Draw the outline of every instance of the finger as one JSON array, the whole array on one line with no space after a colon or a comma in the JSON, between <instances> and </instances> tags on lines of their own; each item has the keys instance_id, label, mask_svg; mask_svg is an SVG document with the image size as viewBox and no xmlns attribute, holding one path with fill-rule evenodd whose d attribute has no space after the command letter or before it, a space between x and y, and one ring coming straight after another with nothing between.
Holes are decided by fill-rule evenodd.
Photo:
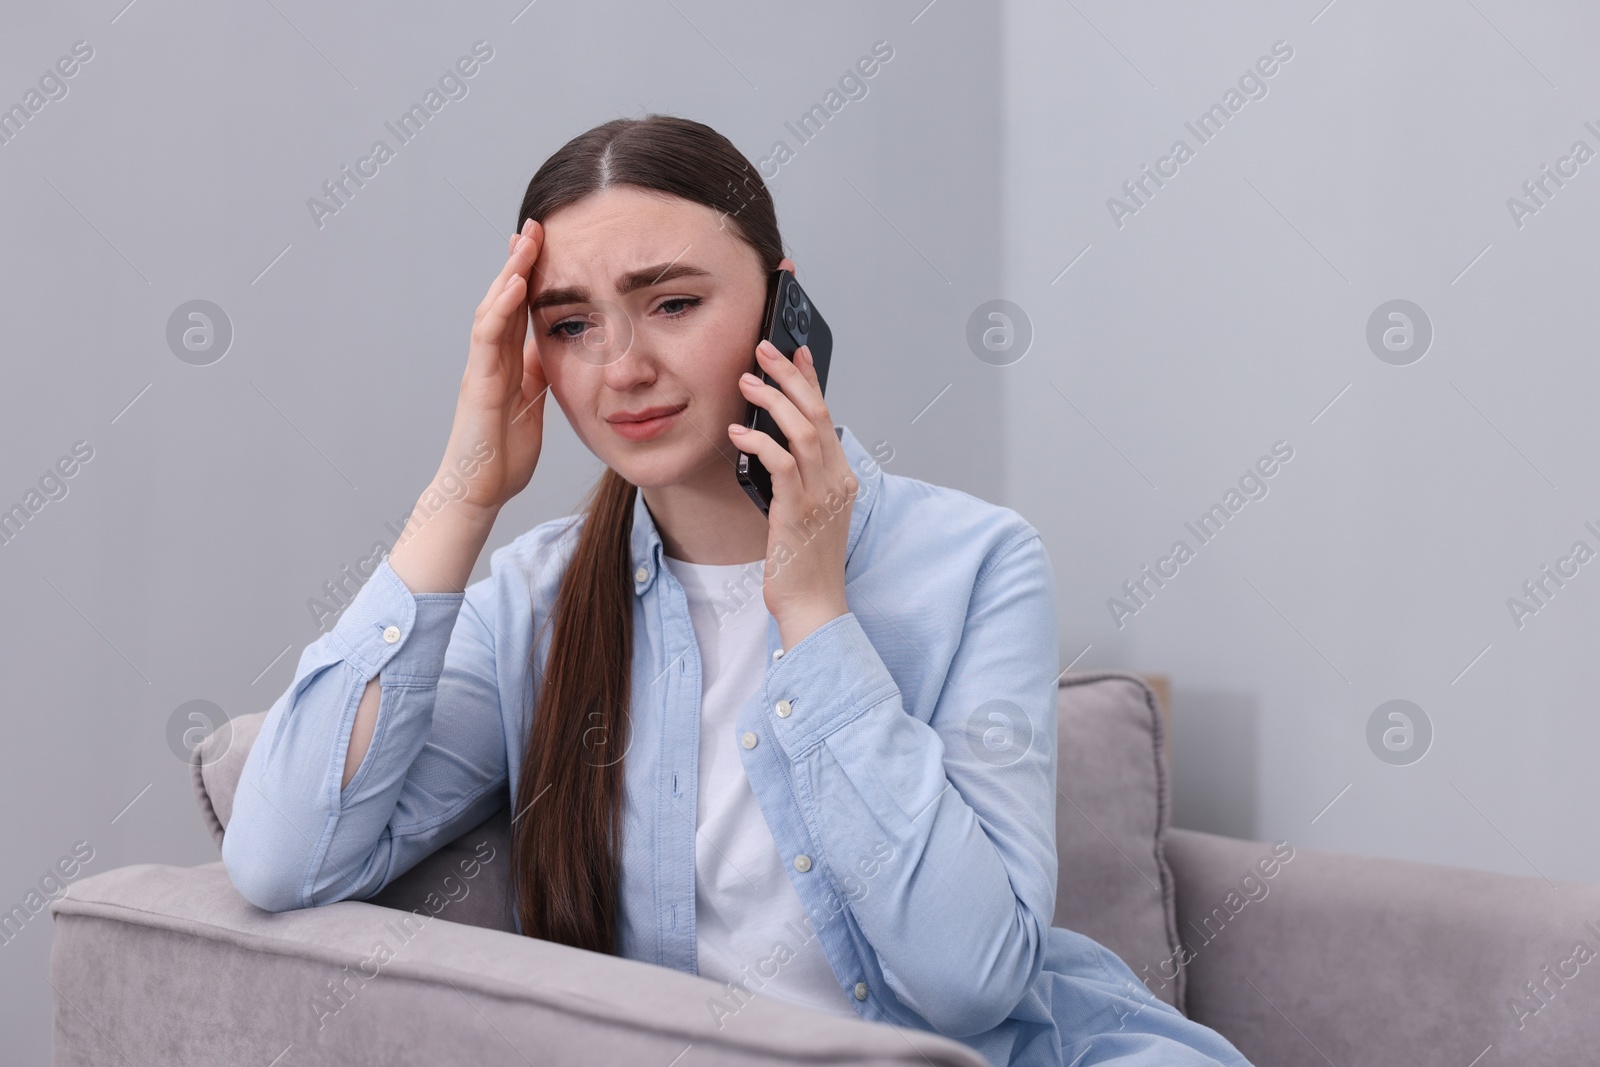
<instances>
[{"instance_id":1,"label":"finger","mask_svg":"<svg viewBox=\"0 0 1600 1067\"><path fill-rule=\"evenodd\" d=\"M768 411L788 441L788 450L800 466L802 477L807 480L822 468L823 460L816 427L782 391L752 375L740 377L740 389L747 399Z\"/></svg>"},{"instance_id":2,"label":"finger","mask_svg":"<svg viewBox=\"0 0 1600 1067\"><path fill-rule=\"evenodd\" d=\"M512 243L512 250L504 267L475 313L472 338L475 345L492 346L498 350L493 354L484 353L475 373L489 374L492 361L497 359L502 381L507 384L507 397L515 396L523 375L520 366L527 323L526 302L530 285L529 274L542 246L542 226L530 218ZM469 371L474 368L469 356Z\"/></svg>"},{"instance_id":3,"label":"finger","mask_svg":"<svg viewBox=\"0 0 1600 1067\"><path fill-rule=\"evenodd\" d=\"M486 376L497 371L503 374L506 370L502 341L507 336L511 316L525 306L525 280L519 275L513 274L487 309L476 316L471 332L467 374L478 376ZM509 377L511 382L520 381L520 374Z\"/></svg>"},{"instance_id":4,"label":"finger","mask_svg":"<svg viewBox=\"0 0 1600 1067\"><path fill-rule=\"evenodd\" d=\"M822 439L832 435L832 421L813 368L809 371L801 367L801 354L809 356L809 347L803 346L797 350L795 362L786 359L770 346L758 347L758 360L767 373L778 381L785 395L810 425L819 443L816 453L818 459L831 454ZM779 421L786 435L790 433L789 428ZM779 419L775 411L774 418Z\"/></svg>"},{"instance_id":5,"label":"finger","mask_svg":"<svg viewBox=\"0 0 1600 1067\"><path fill-rule=\"evenodd\" d=\"M774 503L778 498L780 490L787 497L792 494L797 495L803 488L803 483L793 456L765 432L743 427L739 424L729 424L728 437L740 451L755 454L772 477ZM736 427L744 432L735 432Z\"/></svg>"},{"instance_id":6,"label":"finger","mask_svg":"<svg viewBox=\"0 0 1600 1067\"><path fill-rule=\"evenodd\" d=\"M820 418L813 420L818 427L823 443L823 451L830 454L835 451L828 446L827 440L832 430L831 412L828 411L811 351L808 345L802 345L797 350L794 365L800 372L806 381L815 391L822 413ZM839 457L843 457L843 450L837 435L832 436Z\"/></svg>"},{"instance_id":7,"label":"finger","mask_svg":"<svg viewBox=\"0 0 1600 1067\"><path fill-rule=\"evenodd\" d=\"M847 498L853 498L859 487L859 482L851 474L849 460L843 447L841 437L834 432L831 414L827 409L811 350L808 345L802 345L797 350L793 364L816 392L824 414L820 419L814 420L818 428L820 449L824 459L824 467L831 472L838 472L830 476L827 487L838 491Z\"/></svg>"},{"instance_id":8,"label":"finger","mask_svg":"<svg viewBox=\"0 0 1600 1067\"><path fill-rule=\"evenodd\" d=\"M527 350L529 342L533 340L532 333L529 327L530 314L528 308L530 289L525 278L520 293L509 313L509 320L500 347L501 360L508 386L508 397L514 398L518 395L527 371Z\"/></svg>"},{"instance_id":9,"label":"finger","mask_svg":"<svg viewBox=\"0 0 1600 1067\"><path fill-rule=\"evenodd\" d=\"M493 281L477 309L478 313L485 312L501 293L512 275L519 274L527 281L542 246L543 227L532 218L525 222L521 233L511 239L508 257L500 272Z\"/></svg>"},{"instance_id":10,"label":"finger","mask_svg":"<svg viewBox=\"0 0 1600 1067\"><path fill-rule=\"evenodd\" d=\"M817 391L821 396L821 388L810 349L808 345L801 345L797 350L793 363L803 376Z\"/></svg>"},{"instance_id":11,"label":"finger","mask_svg":"<svg viewBox=\"0 0 1600 1067\"><path fill-rule=\"evenodd\" d=\"M542 363L542 358L537 341L537 330L527 329L523 349L523 389L524 403L533 403L548 390L548 381ZM528 315L523 315L525 322Z\"/></svg>"},{"instance_id":12,"label":"finger","mask_svg":"<svg viewBox=\"0 0 1600 1067\"><path fill-rule=\"evenodd\" d=\"M537 256L537 248L530 248L527 243L529 239L519 235L517 239L519 243L509 255L501 270L490 284L474 313L475 317L485 314L502 294L512 278L520 276L526 281L531 267L531 258Z\"/></svg>"},{"instance_id":13,"label":"finger","mask_svg":"<svg viewBox=\"0 0 1600 1067\"><path fill-rule=\"evenodd\" d=\"M549 391L548 386L535 366L525 372L522 386L517 395L510 405L510 425L519 427L530 421L537 423L542 416Z\"/></svg>"},{"instance_id":14,"label":"finger","mask_svg":"<svg viewBox=\"0 0 1600 1067\"><path fill-rule=\"evenodd\" d=\"M808 377L794 362L783 356L769 341L762 341L757 347L757 358L762 370L775 380L784 393L803 414L806 418L814 422L827 414L820 389L813 375Z\"/></svg>"}]
</instances>

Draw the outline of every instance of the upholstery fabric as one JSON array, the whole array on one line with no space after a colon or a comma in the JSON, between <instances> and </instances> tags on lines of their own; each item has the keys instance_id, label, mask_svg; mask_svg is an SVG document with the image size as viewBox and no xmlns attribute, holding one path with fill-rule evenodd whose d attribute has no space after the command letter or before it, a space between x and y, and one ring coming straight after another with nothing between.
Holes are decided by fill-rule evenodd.
<instances>
[{"instance_id":1,"label":"upholstery fabric","mask_svg":"<svg viewBox=\"0 0 1600 1067\"><path fill-rule=\"evenodd\" d=\"M1057 824L1058 884L1053 924L1083 933L1119 954L1137 973L1143 964L1171 957L1178 947L1172 876L1161 854L1170 808L1161 719L1151 690L1136 676L1112 672L1066 674L1059 689ZM266 712L237 717L195 749L191 765L201 811L220 847L243 763ZM385 887L370 902L404 910L414 907L485 838L493 840L503 857L509 855L509 811L504 807L478 827L427 858ZM508 869L502 860L483 893L472 895L451 920L513 932ZM1157 997L1183 1011L1181 971L1176 980L1151 989Z\"/></svg>"},{"instance_id":2,"label":"upholstery fabric","mask_svg":"<svg viewBox=\"0 0 1600 1067\"><path fill-rule=\"evenodd\" d=\"M401 1064L548 1065L640 1064L657 1065L821 1064L984 1067L975 1051L941 1036L824 1014L769 1000L754 999L718 1029L705 1005L724 991L718 983L674 970L453 922L455 904L417 916L355 900L284 913L260 911L237 894L221 861L191 868L144 864L121 867L74 884L52 907L56 928L50 975L56 992L55 1064L59 1067L141 1064L210 1066L227 1063L295 1065Z\"/></svg>"},{"instance_id":3,"label":"upholstery fabric","mask_svg":"<svg viewBox=\"0 0 1600 1067\"><path fill-rule=\"evenodd\" d=\"M1259 864L1272 846L1175 828L1166 851L1177 879L1179 927L1185 932L1190 1017L1229 1036L1253 1063L1278 1067L1324 1067L1328 1064L1577 1065L1600 1061L1600 885L1515 876L1406 861L1296 848L1271 878L1261 878ZM1252 869L1266 892L1240 889Z\"/></svg>"},{"instance_id":4,"label":"upholstery fabric","mask_svg":"<svg viewBox=\"0 0 1600 1067\"><path fill-rule=\"evenodd\" d=\"M509 853L502 812L396 880L375 898L274 915L254 908L237 893L220 861L190 868L146 864L119 868L75 882L52 905L56 1065L101 1064L468 1062L486 1064L896 1064L983 1067L971 1048L934 1035L830 1016L771 1001L753 1001L721 1030L702 1009L718 985L682 972L501 933L509 927L496 887ZM1160 908L1162 936L1149 935L1150 902L1175 899L1188 1015L1221 1033L1261 1067L1321 1067L1326 1064L1574 1064L1594 1062L1600 1027L1600 886L1328 852L1239 840L1166 827L1166 791L1159 720L1136 678L1070 675L1061 688L1061 880L1056 919L1102 941L1147 979L1174 921ZM239 768L262 716L243 716L210 740L193 764L202 812L217 835L226 825ZM373 964L379 943L392 948L391 959Z\"/></svg>"},{"instance_id":5,"label":"upholstery fabric","mask_svg":"<svg viewBox=\"0 0 1600 1067\"><path fill-rule=\"evenodd\" d=\"M1057 842L1059 877L1053 924L1085 934L1118 954L1140 978L1147 978L1142 968L1172 956L1178 944L1174 880L1162 853L1171 809L1161 718L1151 690L1136 676L1103 672L1066 675L1060 688L1058 745ZM1174 981L1146 980L1155 997L1184 1011L1184 977L1180 968Z\"/></svg>"}]
</instances>

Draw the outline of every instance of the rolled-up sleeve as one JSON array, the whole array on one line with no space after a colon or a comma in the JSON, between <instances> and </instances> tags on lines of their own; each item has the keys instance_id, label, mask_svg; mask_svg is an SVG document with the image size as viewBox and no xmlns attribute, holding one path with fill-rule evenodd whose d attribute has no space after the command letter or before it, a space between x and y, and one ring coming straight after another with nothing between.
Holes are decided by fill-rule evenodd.
<instances>
[{"instance_id":1,"label":"rolled-up sleeve","mask_svg":"<svg viewBox=\"0 0 1600 1067\"><path fill-rule=\"evenodd\" d=\"M908 712L897 685L853 611L829 621L793 647L769 670L765 686L766 720L788 758L792 783L813 836L837 883L858 886L848 905L897 998L939 1031L957 1037L991 1030L1008 1016L1040 973L1056 892L1055 806L1058 650L1053 574L1040 536L1029 526L997 547L976 575L960 636L927 722ZM873 865L870 884L849 868L862 856L893 857Z\"/></svg>"},{"instance_id":2,"label":"rolled-up sleeve","mask_svg":"<svg viewBox=\"0 0 1600 1067\"><path fill-rule=\"evenodd\" d=\"M331 630L305 648L290 687L272 706L242 770L222 848L224 864L241 895L263 909L281 911L370 896L445 843L487 817L502 800L507 771L495 662L493 603L488 578L461 593L412 593L384 558ZM369 748L347 787L341 784L355 713L368 682L376 676L381 684L379 711Z\"/></svg>"}]
</instances>

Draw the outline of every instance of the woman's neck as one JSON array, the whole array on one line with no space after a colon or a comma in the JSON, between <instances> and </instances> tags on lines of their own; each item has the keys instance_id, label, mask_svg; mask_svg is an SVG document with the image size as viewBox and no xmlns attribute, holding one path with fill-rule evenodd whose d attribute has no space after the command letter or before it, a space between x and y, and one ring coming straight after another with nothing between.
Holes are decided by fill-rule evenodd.
<instances>
[{"instance_id":1,"label":"woman's neck","mask_svg":"<svg viewBox=\"0 0 1600 1067\"><path fill-rule=\"evenodd\" d=\"M768 536L768 521L745 493L727 462L718 456L686 480L669 486L641 489L668 556L687 562L703 564L734 564L765 559Z\"/></svg>"}]
</instances>

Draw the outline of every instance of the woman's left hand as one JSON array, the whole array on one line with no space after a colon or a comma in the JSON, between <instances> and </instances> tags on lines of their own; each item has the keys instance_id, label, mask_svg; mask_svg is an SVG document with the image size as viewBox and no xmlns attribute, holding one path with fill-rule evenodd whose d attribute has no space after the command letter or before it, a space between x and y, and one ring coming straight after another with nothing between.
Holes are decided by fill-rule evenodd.
<instances>
[{"instance_id":1,"label":"woman's left hand","mask_svg":"<svg viewBox=\"0 0 1600 1067\"><path fill-rule=\"evenodd\" d=\"M739 450L756 455L772 476L773 495L768 514L769 533L763 582L764 602L779 625L783 649L790 649L826 622L850 611L845 596L844 561L854 500L859 488L825 403L807 345L798 349L793 363L782 355L765 339L756 348L760 367L781 386L781 390L748 373L741 377L741 390L748 400L768 411L789 441L787 450L764 432L731 424L728 437Z\"/></svg>"}]
</instances>

